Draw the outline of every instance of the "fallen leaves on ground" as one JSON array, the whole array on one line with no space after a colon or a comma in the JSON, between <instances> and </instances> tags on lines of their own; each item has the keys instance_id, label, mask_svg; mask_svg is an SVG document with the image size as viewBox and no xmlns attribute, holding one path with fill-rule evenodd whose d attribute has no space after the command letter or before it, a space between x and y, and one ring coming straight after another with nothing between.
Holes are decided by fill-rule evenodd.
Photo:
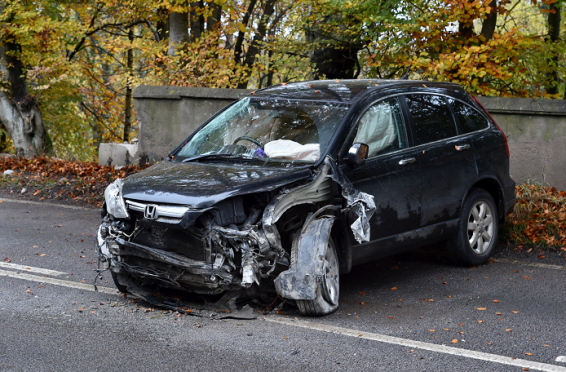
<instances>
[{"instance_id":1,"label":"fallen leaves on ground","mask_svg":"<svg viewBox=\"0 0 566 372\"><path fill-rule=\"evenodd\" d=\"M94 162L69 161L46 157L37 157L30 159L20 159L9 157L0 159L0 174L7 170L17 171L8 176L0 179L0 188L7 192L19 193L22 187L32 188L36 189L34 193L26 194L26 198L33 197L40 200L69 200L79 203L86 203L101 207L105 188L117 178L125 178L128 174L137 173L145 167L130 165L117 170L111 166L101 166Z\"/></svg>"},{"instance_id":2,"label":"fallen leaves on ground","mask_svg":"<svg viewBox=\"0 0 566 372\"><path fill-rule=\"evenodd\" d=\"M501 238L515 244L534 244L538 246L554 247L558 247L566 245L566 234L561 233L566 230L566 191L560 191L553 187L543 187L542 185L525 183L521 185L516 186L516 193L517 199L512 213L508 216L506 224L502 230Z\"/></svg>"},{"instance_id":3,"label":"fallen leaves on ground","mask_svg":"<svg viewBox=\"0 0 566 372\"><path fill-rule=\"evenodd\" d=\"M475 308L478 310L483 311L487 309L488 308L483 308L479 307L481 308Z\"/></svg>"},{"instance_id":4,"label":"fallen leaves on ground","mask_svg":"<svg viewBox=\"0 0 566 372\"><path fill-rule=\"evenodd\" d=\"M499 303L499 300L495 299L494 301L493 299L493 303Z\"/></svg>"},{"instance_id":5,"label":"fallen leaves on ground","mask_svg":"<svg viewBox=\"0 0 566 372\"><path fill-rule=\"evenodd\" d=\"M458 342L458 340L457 339L454 339L450 342L453 344L459 343Z\"/></svg>"}]
</instances>

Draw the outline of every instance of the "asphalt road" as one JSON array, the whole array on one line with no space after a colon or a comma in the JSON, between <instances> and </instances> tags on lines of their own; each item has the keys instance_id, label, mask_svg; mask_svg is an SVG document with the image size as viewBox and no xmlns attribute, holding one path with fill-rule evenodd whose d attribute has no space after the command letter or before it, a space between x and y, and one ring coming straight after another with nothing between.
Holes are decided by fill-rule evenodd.
<instances>
[{"instance_id":1,"label":"asphalt road","mask_svg":"<svg viewBox=\"0 0 566 372\"><path fill-rule=\"evenodd\" d=\"M454 267L433 247L356 267L352 273L341 278L340 307L336 313L322 318L306 318L294 313L260 316L255 320L218 320L163 311L109 290L96 293L90 286L76 287L92 283L95 267L94 234L100 218L97 209L74 209L42 204L16 203L4 199L0 205L0 371L65 371L90 370L121 371L224 370L229 371L306 369L316 371L365 370L390 371L518 371L526 370L566 371L566 363L555 360L566 355L565 270L563 257L526 258L512 252L499 252L494 263L473 268ZM107 288L115 288L108 274L99 284ZM55 270L47 275L35 268Z\"/></svg>"}]
</instances>

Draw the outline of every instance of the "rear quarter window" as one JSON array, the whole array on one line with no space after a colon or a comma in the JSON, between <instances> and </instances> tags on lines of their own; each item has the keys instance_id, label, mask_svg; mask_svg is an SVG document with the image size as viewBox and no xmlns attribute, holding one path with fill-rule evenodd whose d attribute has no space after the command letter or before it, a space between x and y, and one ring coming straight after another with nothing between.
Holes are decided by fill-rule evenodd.
<instances>
[{"instance_id":1,"label":"rear quarter window","mask_svg":"<svg viewBox=\"0 0 566 372\"><path fill-rule=\"evenodd\" d=\"M454 111L456 117L459 123L464 134L473 132L487 128L489 124L486 118L478 111L474 108L466 104L456 100L449 98L448 100Z\"/></svg>"},{"instance_id":2,"label":"rear quarter window","mask_svg":"<svg viewBox=\"0 0 566 372\"><path fill-rule=\"evenodd\" d=\"M424 144L456 136L457 132L456 126L452 115L448 106L442 96L427 94L412 94L406 96L406 100L409 111L412 118L416 145Z\"/></svg>"}]
</instances>

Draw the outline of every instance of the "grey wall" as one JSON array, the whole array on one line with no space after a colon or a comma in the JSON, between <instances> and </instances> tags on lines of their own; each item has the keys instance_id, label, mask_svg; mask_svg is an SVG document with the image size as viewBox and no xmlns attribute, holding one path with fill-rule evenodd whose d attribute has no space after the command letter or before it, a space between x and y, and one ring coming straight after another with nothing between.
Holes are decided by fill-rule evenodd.
<instances>
[{"instance_id":1,"label":"grey wall","mask_svg":"<svg viewBox=\"0 0 566 372\"><path fill-rule=\"evenodd\" d=\"M215 113L230 103L248 94L252 90L235 89L193 88L158 86L138 86L134 91L134 103L140 124L138 143L138 155L143 159L152 163L161 160L195 130Z\"/></svg>"},{"instance_id":2,"label":"grey wall","mask_svg":"<svg viewBox=\"0 0 566 372\"><path fill-rule=\"evenodd\" d=\"M508 137L511 156L511 175L519 184L529 179L542 182L544 173L545 182L561 190L566 190L566 100L539 100L531 99L479 97L480 102L487 108ZM171 87L155 86L139 86L134 92L134 102L140 123L139 138L139 155L150 162L160 161L184 139L215 113L230 103L248 94L252 90Z\"/></svg>"},{"instance_id":3,"label":"grey wall","mask_svg":"<svg viewBox=\"0 0 566 372\"><path fill-rule=\"evenodd\" d=\"M545 183L562 190L566 190L566 100L553 100L489 97L479 97L480 101L492 115L507 136L511 155L510 170L511 175L516 182L521 183L530 179Z\"/></svg>"}]
</instances>

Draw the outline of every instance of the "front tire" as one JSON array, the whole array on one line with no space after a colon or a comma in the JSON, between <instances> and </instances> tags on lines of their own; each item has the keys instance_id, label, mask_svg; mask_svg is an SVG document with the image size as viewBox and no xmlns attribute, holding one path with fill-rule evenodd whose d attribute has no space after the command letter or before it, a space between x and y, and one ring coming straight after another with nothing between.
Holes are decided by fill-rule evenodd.
<instances>
[{"instance_id":1,"label":"front tire","mask_svg":"<svg viewBox=\"0 0 566 372\"><path fill-rule=\"evenodd\" d=\"M452 258L455 263L462 265L478 265L487 263L494 251L497 244L499 221L498 210L492 197L486 190L480 189L472 189L464 204L458 227L458 231L456 236L449 247Z\"/></svg>"},{"instance_id":2,"label":"front tire","mask_svg":"<svg viewBox=\"0 0 566 372\"><path fill-rule=\"evenodd\" d=\"M321 316L329 314L333 312L338 308L339 300L339 263L337 254L332 237L330 237L326 249L326 253L323 258L324 268L324 274L321 282L317 283L316 296L315 300L296 300L297 305L301 314L308 316ZM296 244L297 240L296 238L292 248L292 259L297 257L298 244Z\"/></svg>"}]
</instances>

